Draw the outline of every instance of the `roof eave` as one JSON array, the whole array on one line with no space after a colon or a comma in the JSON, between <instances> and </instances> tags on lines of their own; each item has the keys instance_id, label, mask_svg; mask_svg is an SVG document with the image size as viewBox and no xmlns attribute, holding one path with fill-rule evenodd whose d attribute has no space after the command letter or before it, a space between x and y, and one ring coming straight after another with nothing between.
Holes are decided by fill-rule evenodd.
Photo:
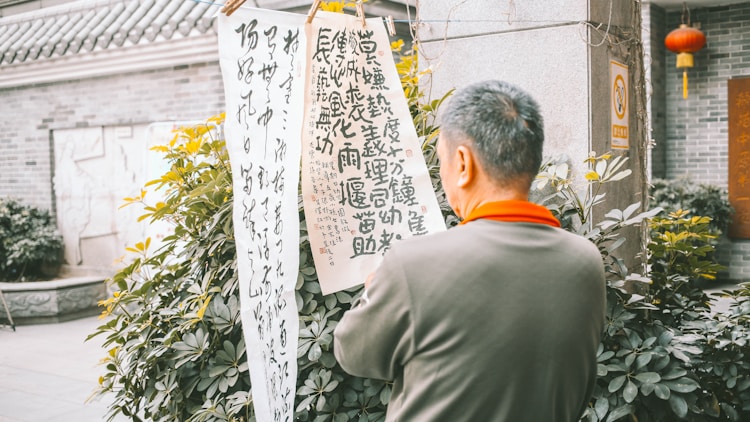
<instances>
[{"instance_id":1,"label":"roof eave","mask_svg":"<svg viewBox=\"0 0 750 422\"><path fill-rule=\"evenodd\" d=\"M154 43L147 43L114 49L95 50L90 52L60 56L14 64L5 64L0 67L0 89L84 79L110 75L167 68L175 66L218 61L217 35L212 32L199 36L195 36L166 40Z\"/></svg>"}]
</instances>

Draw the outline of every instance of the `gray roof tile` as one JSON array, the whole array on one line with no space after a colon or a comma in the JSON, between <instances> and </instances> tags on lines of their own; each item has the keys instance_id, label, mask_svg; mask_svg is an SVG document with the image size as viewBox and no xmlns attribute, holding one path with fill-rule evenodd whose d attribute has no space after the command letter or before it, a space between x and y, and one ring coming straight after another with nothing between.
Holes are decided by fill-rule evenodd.
<instances>
[{"instance_id":1,"label":"gray roof tile","mask_svg":"<svg viewBox=\"0 0 750 422\"><path fill-rule=\"evenodd\" d=\"M55 55L61 56L102 49L120 47L126 43L139 44L168 40L174 37L198 36L214 29L212 17L221 6L220 1L213 3L203 0L81 0L75 2L10 16L0 19L0 65L12 64L46 59Z\"/></svg>"}]
</instances>

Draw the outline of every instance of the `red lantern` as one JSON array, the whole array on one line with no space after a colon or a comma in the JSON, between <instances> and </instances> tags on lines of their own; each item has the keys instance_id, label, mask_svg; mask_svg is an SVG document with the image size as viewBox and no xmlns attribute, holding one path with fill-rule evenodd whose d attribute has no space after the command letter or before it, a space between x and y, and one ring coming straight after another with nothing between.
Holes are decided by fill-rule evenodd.
<instances>
[{"instance_id":1,"label":"red lantern","mask_svg":"<svg viewBox=\"0 0 750 422\"><path fill-rule=\"evenodd\" d=\"M672 31L668 34L664 41L666 48L673 52L678 53L676 67L679 68L686 68L693 67L694 62L692 53L696 52L705 46L706 40L705 35L699 30L683 23L679 28ZM687 98L688 94L687 75L687 71L683 70L683 98Z\"/></svg>"}]
</instances>

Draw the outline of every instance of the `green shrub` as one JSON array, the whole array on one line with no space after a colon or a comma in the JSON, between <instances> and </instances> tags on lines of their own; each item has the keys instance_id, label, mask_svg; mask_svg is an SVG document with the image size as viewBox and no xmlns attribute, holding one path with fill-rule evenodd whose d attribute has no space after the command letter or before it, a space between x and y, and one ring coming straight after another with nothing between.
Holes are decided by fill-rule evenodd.
<instances>
[{"instance_id":1,"label":"green shrub","mask_svg":"<svg viewBox=\"0 0 750 422\"><path fill-rule=\"evenodd\" d=\"M31 206L12 199L0 199L0 281L27 281L39 279L52 275L49 269L54 269L62 262L63 240L56 228L56 224L48 211Z\"/></svg>"},{"instance_id":2,"label":"green shrub","mask_svg":"<svg viewBox=\"0 0 750 422\"><path fill-rule=\"evenodd\" d=\"M149 239L128 249L136 255L132 263L117 273L112 280L120 291L100 304L105 308L102 316L110 319L92 335L107 335L104 346L109 348L105 373L100 379L99 393L115 392L109 415L123 414L136 420L191 421L214 420L253 420L246 352L239 316L239 299L232 217L232 188L229 161L220 129L224 116L216 116L204 126L180 128L169 146L159 147L172 169L159 179L148 183L163 189L166 195L162 202L145 206L147 212L141 219L168 221L174 226L174 235L167 237L157 251L150 251ZM296 421L340 420L383 421L391 387L389 383L352 377L339 368L333 355L331 333L350 303L361 293L361 287L326 296L321 293L307 236L304 214L300 208L301 234L299 272L296 293L300 324L298 355L298 379ZM440 184L435 146L437 128L430 123L443 98L423 105L417 89L417 71L412 50L401 55L399 71L423 146L434 187L449 226L458 221L446 201ZM147 203L145 189L140 196L126 199L127 203Z\"/></svg>"},{"instance_id":3,"label":"green shrub","mask_svg":"<svg viewBox=\"0 0 750 422\"><path fill-rule=\"evenodd\" d=\"M683 211L670 213L666 216L656 218L659 208L636 215L639 204L634 204L624 210L609 210L601 222L591 225L592 208L605 204L605 197L600 192L601 185L627 176L628 170L620 170L624 159L605 155L599 157L591 156L588 160L587 185L580 196L568 178L568 166L564 160L550 161L543 167L535 186L539 188L551 184L556 192L543 199L567 228L589 238L598 245L606 264L608 279L607 325L598 353L597 384L589 407L583 416L584 421L715 421L719 420L740 421L750 419L750 382L744 377L750 368L750 292L747 285L724 294L735 300L727 313L709 311L710 300L694 282L701 279L711 279L722 268L713 261L713 242L717 234L708 217L689 216ZM650 218L650 240L648 250L649 274L632 274L612 252L624 241L619 236L620 229L643 222L645 218ZM643 283L649 288L641 289L624 288L631 283Z\"/></svg>"},{"instance_id":4,"label":"green shrub","mask_svg":"<svg viewBox=\"0 0 750 422\"><path fill-rule=\"evenodd\" d=\"M683 322L699 318L702 313L710 309L709 299L697 283L702 280L715 280L718 272L724 268L715 262L713 242L718 236L712 230L710 217L689 216L687 211L671 212L667 217L656 217L650 223L650 242L648 246L651 279L653 283L649 293L652 303L659 305L659 312L655 317L660 319L667 325L678 326Z\"/></svg>"},{"instance_id":5,"label":"green shrub","mask_svg":"<svg viewBox=\"0 0 750 422\"><path fill-rule=\"evenodd\" d=\"M220 128L222 115L201 126L180 129L169 146L161 147L172 169L151 184L164 188L165 200L147 207L143 220L172 222L175 231L153 252L148 239L132 248L134 260L112 278L119 290L102 304L107 321L92 335L106 335L105 346L109 349L98 393L114 393L109 415L123 414L137 421L254 421L246 352L240 319L232 213L231 174ZM605 211L602 221L592 222L593 208L607 206L601 187L627 177L626 159L606 154L587 158L586 186L575 191L565 160L549 160L542 168L534 188L552 191L541 199L563 223L563 228L584 235L599 247L607 270L607 325L598 353L597 384L583 421L749 420L749 383L741 376L748 373L748 322L750 318L750 290L731 292L738 300L728 313L711 315L707 310L705 297L693 297L691 279L711 276L716 268L710 263L710 231L705 228L706 220L677 214L652 220L651 275L631 272L616 252L623 243L622 229L641 225L661 210L641 211L641 204ZM391 383L349 376L339 368L332 353L332 330L362 288L322 296L318 283L303 216L301 212L300 268L296 288L300 324L295 421L382 421L391 392ZM424 104L417 88L414 58L407 53L398 66L439 202L449 225L456 222L440 186L435 145L437 130L431 120L443 99ZM126 199L131 203L147 203L145 190L139 197ZM650 286L643 290L626 288L632 284Z\"/></svg>"},{"instance_id":6,"label":"green shrub","mask_svg":"<svg viewBox=\"0 0 750 422\"><path fill-rule=\"evenodd\" d=\"M663 179L653 179L650 190L651 202L653 206L663 208L669 212L686 211L692 216L711 217L710 227L712 231L720 235L726 231L731 221L733 209L728 200L728 195L727 191L716 186L705 184L697 184L685 178L671 180Z\"/></svg>"},{"instance_id":7,"label":"green shrub","mask_svg":"<svg viewBox=\"0 0 750 422\"><path fill-rule=\"evenodd\" d=\"M709 318L701 318L683 324L684 337L693 343L694 350L692 366L700 378L703 395L700 400L701 409L706 417L693 420L718 420L741 421L750 420L750 343L750 284L746 283L731 291L725 291L723 295L730 300L730 306L727 312L718 313Z\"/></svg>"},{"instance_id":8,"label":"green shrub","mask_svg":"<svg viewBox=\"0 0 750 422\"><path fill-rule=\"evenodd\" d=\"M147 208L146 219L172 221L176 231L153 253L147 240L130 249L137 258L113 278L120 290L103 303L110 318L96 333L107 335L106 346L110 349L99 392L115 392L110 415L121 413L138 420L253 420L244 340L240 326L235 254L231 215L231 181L224 143L208 127L184 128L171 146L164 148L173 168L155 183L166 187L166 200ZM605 197L597 193L602 184L615 182L623 177L622 161L606 156L591 157L587 193L580 198L567 179L567 167L555 162L543 168L536 186L553 185L554 193L546 199L555 213L570 215L568 227L597 244L607 264L608 283L607 328L600 347L597 386L584 420L613 421L623 417L641 421L686 420L741 420L748 416L748 384L738 375L747 370L747 328L750 305L746 293L730 314L708 314L704 298L684 301L672 293L675 275L688 278L711 275L715 268L704 264L700 254L707 251L705 219L686 219L680 213L653 220L655 239L651 248L652 277L630 273L615 253L622 243L621 228L638 225L660 210L638 213L638 203L623 210L609 210L602 221L591 224L589 207L604 206ZM390 383L351 377L340 369L333 358L331 332L361 288L326 296L320 294L302 214L302 231L297 289L300 320L298 360L297 420L382 420L390 394ZM648 283L652 287L642 296L624 288L629 283ZM672 232L681 241L658 240ZM435 142L425 142L427 156ZM678 294L689 297L692 293L677 289ZM129 200L142 203L143 196Z\"/></svg>"}]
</instances>

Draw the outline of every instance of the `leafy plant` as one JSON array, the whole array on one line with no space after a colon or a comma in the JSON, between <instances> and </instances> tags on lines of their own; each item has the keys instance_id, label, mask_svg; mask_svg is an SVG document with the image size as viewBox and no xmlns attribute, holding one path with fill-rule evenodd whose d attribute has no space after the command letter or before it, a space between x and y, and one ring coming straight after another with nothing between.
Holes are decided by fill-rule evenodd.
<instances>
[{"instance_id":1,"label":"leafy plant","mask_svg":"<svg viewBox=\"0 0 750 422\"><path fill-rule=\"evenodd\" d=\"M717 236L711 232L710 217L689 216L687 211L678 211L669 214L667 218L655 218L650 222L651 238L648 248L650 255L650 275L654 282L650 292L652 303L659 305L659 314L654 316L671 326L678 325L684 321L699 318L701 313L710 310L709 298L696 283L701 280L715 280L717 272L724 268L713 260L714 248L712 243Z\"/></svg>"},{"instance_id":2,"label":"leafy plant","mask_svg":"<svg viewBox=\"0 0 750 422\"><path fill-rule=\"evenodd\" d=\"M750 372L750 284L744 282L736 290L723 292L723 296L730 301L729 309L725 312L717 313L710 318L703 318L686 322L683 327L686 338L692 341L696 348L700 349L701 353L695 355L693 364L696 372L700 374L700 380L703 393L701 408L708 420L744 421L750 418L750 380L747 376Z\"/></svg>"},{"instance_id":3,"label":"leafy plant","mask_svg":"<svg viewBox=\"0 0 750 422\"><path fill-rule=\"evenodd\" d=\"M49 212L8 198L0 199L0 281L28 281L42 278L55 274L49 274L47 268L53 268L62 263L63 240L52 217Z\"/></svg>"},{"instance_id":4,"label":"leafy plant","mask_svg":"<svg viewBox=\"0 0 750 422\"><path fill-rule=\"evenodd\" d=\"M653 205L663 208L670 212L685 210L691 215L711 218L710 226L711 231L719 235L725 232L730 222L734 211L728 199L728 194L726 190L712 185L695 183L686 178L669 180L665 179L653 179L650 191Z\"/></svg>"},{"instance_id":5,"label":"leafy plant","mask_svg":"<svg viewBox=\"0 0 750 422\"><path fill-rule=\"evenodd\" d=\"M119 290L110 298L99 304L105 307L102 316L111 318L92 335L106 334L105 346L110 350L105 360L106 372L100 379L99 393L114 392L114 400L110 408L110 418L120 413L135 420L206 420L224 415L250 415L249 380L247 373L246 352L239 319L238 285L232 222L231 179L228 157L217 128L224 116L216 116L205 125L179 129L168 146L157 147L171 164L170 171L148 184L162 189L164 199L145 207L146 213L140 219L169 222L174 227L174 234L167 236L156 251L150 251L150 238L128 249L134 256L131 263L117 273L111 281ZM147 204L145 189L140 196L126 199L126 205Z\"/></svg>"},{"instance_id":6,"label":"leafy plant","mask_svg":"<svg viewBox=\"0 0 750 422\"><path fill-rule=\"evenodd\" d=\"M644 279L630 274L622 258L613 253L627 240L621 236L622 229L638 225L662 211L658 208L645 212L636 213L642 208L640 203L633 204L623 210L613 209L607 212L602 220L594 224L592 220L594 209L603 205L606 195L601 191L605 185L621 180L631 174L631 170L624 167L628 159L622 156L614 157L610 154L597 155L592 152L584 162L587 168L585 175L586 185L582 187L577 187L569 177L571 171L566 157L549 158L543 163L532 187L533 192L551 192L541 198L539 202L546 206L561 223L562 228L586 237L598 246L604 260L606 270L618 288L622 288L630 279L643 281Z\"/></svg>"},{"instance_id":7,"label":"leafy plant","mask_svg":"<svg viewBox=\"0 0 750 422\"><path fill-rule=\"evenodd\" d=\"M721 267L712 260L713 242L717 234L708 217L690 216L684 211L674 212L664 217L656 217L658 209L634 215L639 206L634 204L624 210L610 210L602 221L591 225L592 208L606 201L600 193L601 184L620 179L628 172L620 169L623 161L606 155L588 157L587 185L580 189L585 193L579 196L568 177L569 167L561 160L548 162L540 174L535 186L540 189L550 184L556 191L544 199L569 229L586 236L599 246L608 269L607 310L607 325L598 353L598 378L593 397L582 419L588 421L655 421L678 420L702 421L721 420L740 421L750 417L750 382L743 382L742 374L747 373L750 314L747 286L724 294L735 300L728 313L710 312L710 300L695 283L698 279L712 279ZM650 272L646 274L629 274L622 261L612 256L612 251L622 240L617 236L622 228L649 221L650 237L648 260ZM645 284L645 289L626 288L629 283Z\"/></svg>"},{"instance_id":8,"label":"leafy plant","mask_svg":"<svg viewBox=\"0 0 750 422\"><path fill-rule=\"evenodd\" d=\"M204 125L179 129L171 143L161 148L172 169L148 185L162 189L163 199L149 203L146 191L126 202L146 205L142 220L171 222L175 232L153 249L149 239L130 248L133 260L112 278L119 291L102 303L106 320L93 335L106 335L107 355L98 393L115 393L109 416L123 414L137 421L254 421L246 352L240 321L232 213L231 172L221 130L222 115ZM566 160L548 160L542 168L534 189L546 192L541 201L561 220L565 229L581 234L598 246L607 268L607 326L599 349L596 387L583 421L741 420L748 418L749 385L741 375L748 371L748 330L750 295L748 288L729 293L737 299L729 313L709 314L704 299L682 301L691 279L710 276L716 268L708 263L711 231L704 228L707 221L679 214L654 219L661 209L642 211L641 203L604 212L602 221L593 221L593 210L607 205L602 187L627 177L626 158L593 154L586 159L585 187L575 188ZM317 280L303 215L301 211L300 266L296 288L296 301L300 319L295 421L382 421L391 395L391 383L353 377L341 370L333 357L332 330L362 288L322 296ZM399 71L437 195L449 226L457 222L440 187L435 146L439 128L434 123L435 113L444 99L425 103L418 79L430 74L417 72L413 50L404 51L402 42L392 45L399 56ZM623 229L641 226L651 218L654 240L648 257L653 273L631 272L616 252L624 242Z\"/></svg>"},{"instance_id":9,"label":"leafy plant","mask_svg":"<svg viewBox=\"0 0 750 422\"><path fill-rule=\"evenodd\" d=\"M148 204L146 189L137 197L125 199L128 204L144 204L146 212L140 220L170 222L174 228L174 234L166 238L156 251L152 251L149 239L128 249L135 256L130 264L117 273L112 280L119 290L101 304L105 309L101 316L109 320L92 335L107 335L105 345L109 350L98 394L115 393L109 416L121 414L137 420L192 421L215 420L254 420L245 346L240 323L233 227L231 218L232 196L230 168L220 126L224 116L215 116L204 126L180 128L168 146L158 148L171 165L170 171L146 185L163 189L164 199L153 204ZM323 297L317 280L302 210L300 210L301 231L300 262L296 293L300 321L296 420L383 420L391 389L388 383L351 377L338 367L333 354L332 331L349 305L361 292L361 287ZM435 110L412 104L416 119L421 122L420 130L434 184L440 192L435 144L437 128L431 123ZM403 83L415 83L411 73L401 73ZM416 66L400 67L400 72L417 72ZM394 52L401 54L402 43L394 43ZM457 221L445 204L442 211ZM419 95L413 91L409 101L418 101ZM411 59L413 52L405 52L402 57Z\"/></svg>"}]
</instances>

